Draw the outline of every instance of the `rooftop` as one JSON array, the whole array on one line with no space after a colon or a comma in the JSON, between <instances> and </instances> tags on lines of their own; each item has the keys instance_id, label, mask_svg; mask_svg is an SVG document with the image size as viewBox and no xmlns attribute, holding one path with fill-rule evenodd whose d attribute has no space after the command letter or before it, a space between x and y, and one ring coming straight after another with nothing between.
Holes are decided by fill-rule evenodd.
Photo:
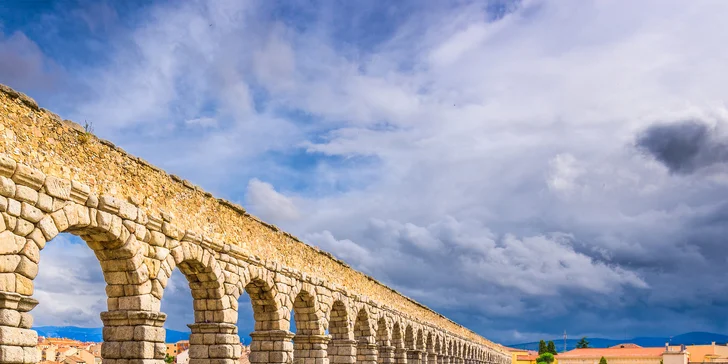
<instances>
[{"instance_id":1,"label":"rooftop","mask_svg":"<svg viewBox=\"0 0 728 364\"><path fill-rule=\"evenodd\" d=\"M665 352L665 348L661 347L651 347L647 348L639 347L612 347L610 348L592 348L576 349L563 353L558 354L557 358L561 359L572 358L601 358L602 356L606 358L613 357L660 357Z\"/></svg>"}]
</instances>

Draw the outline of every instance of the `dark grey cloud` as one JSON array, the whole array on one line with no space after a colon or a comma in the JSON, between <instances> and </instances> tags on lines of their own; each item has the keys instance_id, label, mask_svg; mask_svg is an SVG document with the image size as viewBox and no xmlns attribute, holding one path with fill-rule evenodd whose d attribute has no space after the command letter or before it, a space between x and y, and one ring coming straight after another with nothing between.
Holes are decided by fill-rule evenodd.
<instances>
[{"instance_id":1,"label":"dark grey cloud","mask_svg":"<svg viewBox=\"0 0 728 364\"><path fill-rule=\"evenodd\" d=\"M636 142L638 149L651 156L666 166L673 174L689 174L701 168L720 163L725 163L728 159L728 144L714 135L715 130L705 123L698 120L687 120L673 123L652 125L639 135Z\"/></svg>"}]
</instances>

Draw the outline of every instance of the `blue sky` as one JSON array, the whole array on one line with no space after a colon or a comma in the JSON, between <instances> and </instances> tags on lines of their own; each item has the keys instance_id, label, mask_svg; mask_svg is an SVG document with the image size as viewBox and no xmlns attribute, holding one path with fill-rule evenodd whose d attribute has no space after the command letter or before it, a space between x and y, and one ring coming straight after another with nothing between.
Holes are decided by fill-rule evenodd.
<instances>
[{"instance_id":1,"label":"blue sky","mask_svg":"<svg viewBox=\"0 0 728 364\"><path fill-rule=\"evenodd\" d=\"M728 178L727 88L728 32L722 16L728 9L726 1L602 1L598 0L448 1L220 1L211 2L97 1L21 1L0 3L0 81L35 98L41 105L79 123L90 122L97 135L224 198L238 202L257 215L338 256L354 266L493 340L512 343L569 335L611 337L673 335L688 331L728 332L726 291ZM99 326L98 312L104 309L104 290L99 271L87 270L95 258L83 244L68 236L45 248L37 286L36 324ZM183 329L193 316L184 278L177 274L163 304L172 329Z\"/></svg>"}]
</instances>

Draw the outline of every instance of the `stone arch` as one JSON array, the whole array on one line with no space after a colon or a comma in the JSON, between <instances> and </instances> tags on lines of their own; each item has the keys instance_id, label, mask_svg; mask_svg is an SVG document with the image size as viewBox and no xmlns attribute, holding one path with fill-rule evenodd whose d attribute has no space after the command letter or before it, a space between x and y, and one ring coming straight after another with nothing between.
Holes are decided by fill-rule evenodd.
<instances>
[{"instance_id":1,"label":"stone arch","mask_svg":"<svg viewBox=\"0 0 728 364\"><path fill-rule=\"evenodd\" d=\"M439 355L443 354L442 353L442 346L441 339L439 335L436 335L435 337L434 348L434 352Z\"/></svg>"},{"instance_id":2,"label":"stone arch","mask_svg":"<svg viewBox=\"0 0 728 364\"><path fill-rule=\"evenodd\" d=\"M349 311L342 300L335 300L332 305L329 315L329 333L332 337L332 340L353 340L353 333L350 329L350 324Z\"/></svg>"},{"instance_id":3,"label":"stone arch","mask_svg":"<svg viewBox=\"0 0 728 364\"><path fill-rule=\"evenodd\" d=\"M195 323L223 323L236 324L236 316L229 300L225 297L224 284L224 276L218 263L212 253L198 245L183 240L179 245L169 252L173 260L163 263L169 265L169 270L179 269L188 281L193 297ZM168 281L164 279L163 289Z\"/></svg>"},{"instance_id":4,"label":"stone arch","mask_svg":"<svg viewBox=\"0 0 728 364\"><path fill-rule=\"evenodd\" d=\"M376 339L378 345L383 346L391 346L392 340L391 335L390 326L385 316L382 314L377 322L377 326Z\"/></svg>"},{"instance_id":5,"label":"stone arch","mask_svg":"<svg viewBox=\"0 0 728 364\"><path fill-rule=\"evenodd\" d=\"M289 318L288 319L285 310L281 310L276 298L275 285L263 275L249 279L240 291L248 294L252 305L255 324L255 331L283 330L287 331L290 326ZM239 298L235 297L236 301Z\"/></svg>"},{"instance_id":6,"label":"stone arch","mask_svg":"<svg viewBox=\"0 0 728 364\"><path fill-rule=\"evenodd\" d=\"M392 319L381 313L379 319L377 322L377 332L378 358L378 363L383 364L391 364L395 363L395 346L392 345Z\"/></svg>"},{"instance_id":7,"label":"stone arch","mask_svg":"<svg viewBox=\"0 0 728 364\"><path fill-rule=\"evenodd\" d=\"M240 269L240 278L231 297L235 301L239 300L240 295L247 292L252 307L254 323L254 332L250 333L251 340L249 360L252 364L274 362L288 363L292 362L294 346L292 340L294 335L289 331L290 325L290 308L284 307L284 296L280 296L274 279L274 274L264 267L255 265L249 265ZM240 356L237 352L233 359L237 361ZM235 350L241 346L236 343Z\"/></svg>"},{"instance_id":8,"label":"stone arch","mask_svg":"<svg viewBox=\"0 0 728 364\"><path fill-rule=\"evenodd\" d=\"M405 347L404 334L402 327L402 326L399 321L395 321L393 325L392 334L392 345L397 349L404 349Z\"/></svg>"},{"instance_id":9,"label":"stone arch","mask_svg":"<svg viewBox=\"0 0 728 364\"><path fill-rule=\"evenodd\" d=\"M191 328L189 355L191 364L206 363L210 358L231 360L239 357L242 352L241 348L236 348L228 343L240 341L236 324L237 320L237 307L231 304L231 300L225 291L225 278L222 268L213 253L192 241L175 242L175 247L169 251L169 257L160 266L157 280L162 287L166 287L169 278L174 270L178 269L188 281L193 299L194 318L195 322L187 325Z\"/></svg>"},{"instance_id":10,"label":"stone arch","mask_svg":"<svg viewBox=\"0 0 728 364\"><path fill-rule=\"evenodd\" d=\"M295 284L290 296L285 297L288 299L293 295L292 308L295 319L296 329L295 336L293 336L293 359L295 364L315 364L317 359L323 358L327 357L327 349L328 337L324 335L323 319L319 315L319 305L314 287L307 283L299 283ZM277 277L279 287L288 287L283 277ZM285 312L291 312L287 308Z\"/></svg>"},{"instance_id":11,"label":"stone arch","mask_svg":"<svg viewBox=\"0 0 728 364\"><path fill-rule=\"evenodd\" d=\"M421 351L425 351L425 340L423 330L424 329L420 328L417 331L416 344L415 342L416 350Z\"/></svg>"},{"instance_id":12,"label":"stone arch","mask_svg":"<svg viewBox=\"0 0 728 364\"><path fill-rule=\"evenodd\" d=\"M372 324L370 319L370 315L367 311L365 307L359 309L355 320L354 331L355 340L359 343L375 343L375 338L374 331L372 328Z\"/></svg>"},{"instance_id":13,"label":"stone arch","mask_svg":"<svg viewBox=\"0 0 728 364\"><path fill-rule=\"evenodd\" d=\"M428 330L426 333L426 335L425 348L428 353L434 352L434 343L433 334L432 332Z\"/></svg>"},{"instance_id":14,"label":"stone arch","mask_svg":"<svg viewBox=\"0 0 728 364\"><path fill-rule=\"evenodd\" d=\"M295 294L292 305L295 318L296 330L296 335L324 335L324 328L322 323L322 319L319 314L317 299L313 287L309 285L303 285L299 291Z\"/></svg>"},{"instance_id":15,"label":"stone arch","mask_svg":"<svg viewBox=\"0 0 728 364\"><path fill-rule=\"evenodd\" d=\"M410 323L406 326L405 335L405 345L408 350L414 350L416 349L415 342L415 336L413 327Z\"/></svg>"},{"instance_id":16,"label":"stone arch","mask_svg":"<svg viewBox=\"0 0 728 364\"><path fill-rule=\"evenodd\" d=\"M372 315L368 310L366 305L362 305L358 310L354 326L354 334L356 342L356 364L376 364L378 356L375 334L375 330L373 328Z\"/></svg>"},{"instance_id":17,"label":"stone arch","mask_svg":"<svg viewBox=\"0 0 728 364\"><path fill-rule=\"evenodd\" d=\"M8 316L17 318L16 322L2 321L4 337L16 337L13 341L3 340L4 358L18 356L28 362L38 362L37 333L31 329L33 321L30 311L39 303L34 299L34 280L38 275L42 248L60 233L70 233L84 240L99 261L106 285L108 312L100 312L104 327L105 350L101 353L105 361L121 358L120 347L124 344L131 344L132 339L122 334L130 328L146 335L144 344L151 349L146 353L132 350L123 354L128 358L162 359L157 352L164 339L162 325L167 315L159 312L159 301L153 295L142 242L147 232L144 222L146 215L133 204L121 202L110 196L97 196L91 193L90 187L78 182L46 175L40 171L16 162L8 156L0 155L0 288L0 300ZM130 317L145 316L144 324L130 324Z\"/></svg>"},{"instance_id":18,"label":"stone arch","mask_svg":"<svg viewBox=\"0 0 728 364\"><path fill-rule=\"evenodd\" d=\"M17 270L16 293L31 296L33 292L32 280L37 276L40 253L47 243L61 233L70 233L79 237L93 250L101 265L109 298L109 310L118 309L118 297L144 294L148 288L149 270L144 261L141 242L126 226L137 228L135 221L123 218L119 215L83 205L74 201L58 199L56 209L45 212L28 202L28 198L21 202L12 198L3 199L7 206L3 216L3 226L5 230L0 235L0 244L16 251L20 258ZM118 204L116 200L108 196L102 196L102 201L107 201L104 207L110 209L109 205ZM150 309L158 309L158 302L146 302ZM39 199L46 190L44 186L36 193ZM136 216L138 209L131 204L127 204L129 210L134 210ZM1 176L3 185L13 183L6 178ZM13 206L17 206L19 216L13 216ZM15 189L31 188L18 183ZM126 308L130 301L122 303ZM138 229L146 229L142 225Z\"/></svg>"},{"instance_id":19,"label":"stone arch","mask_svg":"<svg viewBox=\"0 0 728 364\"><path fill-rule=\"evenodd\" d=\"M353 339L353 331L351 328L349 310L344 296L337 294L331 306L331 310L328 314L328 333L332 337L327 349L327 355L329 359L329 363L351 363L351 358L356 355L356 343Z\"/></svg>"}]
</instances>

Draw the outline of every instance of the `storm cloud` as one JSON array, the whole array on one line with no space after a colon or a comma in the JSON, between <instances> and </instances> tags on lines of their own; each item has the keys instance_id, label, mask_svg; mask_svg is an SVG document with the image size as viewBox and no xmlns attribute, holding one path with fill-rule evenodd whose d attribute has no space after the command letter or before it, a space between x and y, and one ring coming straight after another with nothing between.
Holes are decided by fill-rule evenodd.
<instances>
[{"instance_id":1,"label":"storm cloud","mask_svg":"<svg viewBox=\"0 0 728 364\"><path fill-rule=\"evenodd\" d=\"M703 122L696 120L687 120L673 123L653 125L646 129L637 139L636 145L642 151L665 165L672 173L681 174L689 174L699 169L716 164L728 162L728 142L719 139L715 134L715 130Z\"/></svg>"}]
</instances>

